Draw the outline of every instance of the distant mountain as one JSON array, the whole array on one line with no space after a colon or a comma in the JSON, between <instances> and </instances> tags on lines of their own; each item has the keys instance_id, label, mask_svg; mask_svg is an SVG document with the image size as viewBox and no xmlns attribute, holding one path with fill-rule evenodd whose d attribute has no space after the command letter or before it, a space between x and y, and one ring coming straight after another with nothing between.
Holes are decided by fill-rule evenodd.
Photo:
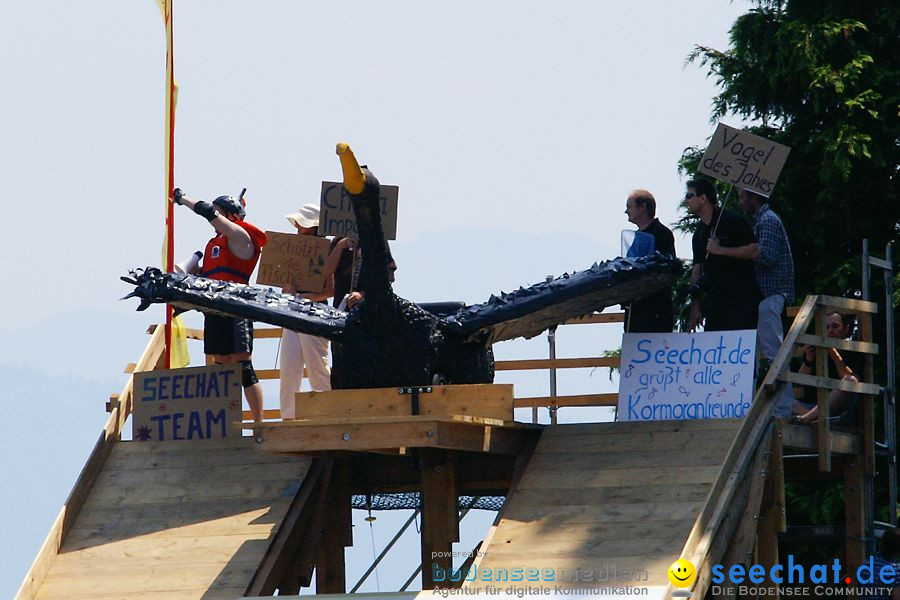
<instances>
[{"instance_id":1,"label":"distant mountain","mask_svg":"<svg viewBox=\"0 0 900 600\"><path fill-rule=\"evenodd\" d=\"M0 496L0 527L7 542L0 546L0 597L13 597L87 459L107 418L103 406L110 393L121 387L115 377L99 382L71 376L50 376L36 368L0 364L0 380L4 382L0 394L4 414L0 428L0 456L5 457L2 472L5 493Z\"/></svg>"},{"instance_id":2,"label":"distant mountain","mask_svg":"<svg viewBox=\"0 0 900 600\"><path fill-rule=\"evenodd\" d=\"M113 379L124 383L123 369L128 363L137 361L150 337L145 333L148 326L162 317L162 310L150 309L144 313L110 312L87 310L74 311L52 317L35 325L20 329L0 330L0 364L13 365L36 368L52 376L70 375L93 381L100 381Z\"/></svg>"}]
</instances>

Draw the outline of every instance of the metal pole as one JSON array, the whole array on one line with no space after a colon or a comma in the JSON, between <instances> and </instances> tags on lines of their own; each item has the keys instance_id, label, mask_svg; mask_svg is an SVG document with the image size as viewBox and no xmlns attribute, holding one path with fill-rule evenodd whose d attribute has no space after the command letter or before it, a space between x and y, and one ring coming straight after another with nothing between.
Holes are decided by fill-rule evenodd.
<instances>
[{"instance_id":1,"label":"metal pole","mask_svg":"<svg viewBox=\"0 0 900 600\"><path fill-rule=\"evenodd\" d=\"M896 424L895 387L895 351L894 346L893 271L892 246L887 244L885 257L888 267L884 272L885 294L886 335L887 371L887 388L883 402L885 442L889 453L888 459L889 485L890 523L896 526L897 494Z\"/></svg>"},{"instance_id":2,"label":"metal pole","mask_svg":"<svg viewBox=\"0 0 900 600\"><path fill-rule=\"evenodd\" d=\"M549 358L551 361L556 359L556 346L555 337L557 327L553 325L548 331ZM550 398L556 398L557 394L557 389L556 368L551 366L549 373ZM550 420L550 423L554 425L557 423L557 413L558 407L552 405L548 407ZM537 409L535 406L533 414L534 415L533 422L537 424ZM545 280L549 283L553 281L554 275L548 275Z\"/></svg>"},{"instance_id":3,"label":"metal pole","mask_svg":"<svg viewBox=\"0 0 900 600\"><path fill-rule=\"evenodd\" d=\"M555 326L548 330L549 356L550 360L556 360L556 349L555 336L557 327ZM550 397L554 399L557 397L557 375L555 367L550 367ZM554 426L557 422L557 413L558 407L552 404L549 408L550 421Z\"/></svg>"},{"instance_id":4,"label":"metal pole","mask_svg":"<svg viewBox=\"0 0 900 600\"><path fill-rule=\"evenodd\" d=\"M874 539L874 519L875 505L874 482L872 477L865 477L862 493L866 508L865 522L864 527L866 542L866 552L874 552L874 548L872 543ZM866 301L870 301L870 261L868 239L864 238L862 242L862 263L861 267L862 289L862 298Z\"/></svg>"},{"instance_id":5,"label":"metal pole","mask_svg":"<svg viewBox=\"0 0 900 600\"><path fill-rule=\"evenodd\" d=\"M416 509L408 520L400 529L390 542L386 546L382 552L374 560L372 564L350 591L350 593L355 593L368 577L375 570L377 566L403 534L414 521L420 512L420 509Z\"/></svg>"},{"instance_id":6,"label":"metal pole","mask_svg":"<svg viewBox=\"0 0 900 600\"><path fill-rule=\"evenodd\" d=\"M870 296L870 283L868 239L866 238L862 240L862 268L861 272L862 276L862 299L869 302Z\"/></svg>"}]
</instances>

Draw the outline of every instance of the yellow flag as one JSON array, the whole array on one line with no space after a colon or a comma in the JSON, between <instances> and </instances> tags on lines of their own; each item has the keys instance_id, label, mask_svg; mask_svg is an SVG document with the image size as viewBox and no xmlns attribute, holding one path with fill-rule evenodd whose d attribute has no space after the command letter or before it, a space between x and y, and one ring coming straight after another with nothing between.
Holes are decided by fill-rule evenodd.
<instances>
[{"instance_id":1,"label":"yellow flag","mask_svg":"<svg viewBox=\"0 0 900 600\"><path fill-rule=\"evenodd\" d=\"M172 320L172 344L170 354L170 368L174 369L186 367L190 365L190 358L187 343L187 328L180 316L175 316Z\"/></svg>"}]
</instances>

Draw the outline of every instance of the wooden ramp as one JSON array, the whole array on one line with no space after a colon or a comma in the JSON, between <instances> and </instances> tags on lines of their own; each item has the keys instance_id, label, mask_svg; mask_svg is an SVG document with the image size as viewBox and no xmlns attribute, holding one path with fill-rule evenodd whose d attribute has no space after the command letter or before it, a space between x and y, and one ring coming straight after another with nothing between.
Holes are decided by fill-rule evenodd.
<instances>
[{"instance_id":1,"label":"wooden ramp","mask_svg":"<svg viewBox=\"0 0 900 600\"><path fill-rule=\"evenodd\" d=\"M615 586L667 586L667 568L677 560L723 463L741 421L730 420L557 425L545 428L532 456L481 549L484 554L477 563L476 580L465 583L469 587L483 587L489 584L508 586L514 569L523 569L524 578L516 585L561 585L584 588ZM554 569L551 582L543 571L536 582L528 582L527 569ZM498 582L498 569L508 569L510 580Z\"/></svg>"},{"instance_id":2,"label":"wooden ramp","mask_svg":"<svg viewBox=\"0 0 900 600\"><path fill-rule=\"evenodd\" d=\"M230 440L198 442L115 442L85 502L33 596L37 598L145 598L212 599L241 597L260 565L311 465L308 458L270 454L257 450L249 437Z\"/></svg>"}]
</instances>

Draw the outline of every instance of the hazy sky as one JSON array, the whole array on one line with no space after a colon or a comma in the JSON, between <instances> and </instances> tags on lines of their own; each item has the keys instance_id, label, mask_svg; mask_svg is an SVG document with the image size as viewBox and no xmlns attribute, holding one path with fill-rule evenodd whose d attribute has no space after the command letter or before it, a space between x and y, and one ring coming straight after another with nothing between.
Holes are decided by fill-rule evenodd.
<instances>
[{"instance_id":1,"label":"hazy sky","mask_svg":"<svg viewBox=\"0 0 900 600\"><path fill-rule=\"evenodd\" d=\"M291 231L284 215L317 198L321 180L340 178L334 143L346 139L382 182L399 186L398 293L415 300L484 300L492 293L617 256L626 195L637 186L655 193L662 222L673 223L683 185L674 168L684 146L703 144L714 128L708 121L714 86L697 66L683 64L694 43L725 48L729 24L750 5L726 0L660 1L323 2L175 0L175 64L180 87L176 134L176 184L192 195L208 198L248 188L249 220L266 229ZM7 260L0 333L10 346L24 330L58 355L103 356L97 349L122 347L121 359L107 366L113 381L144 344L143 327L163 317L161 307L136 316L136 301L118 302L129 289L117 279L130 268L159 263L163 229L164 27L153 0L74 2L55 1L10 3L0 24L4 84L0 153L7 206L3 253ZM0 597L16 589L84 460L52 481L37 474L75 439L88 450L100 429L94 425L58 434L56 445L31 435L21 423L2 430L24 457L13 488L48 497L53 508L39 513L13 491L3 498L5 518L34 524L0 568ZM176 206L176 260L203 246L212 231L204 220ZM80 320L87 309L118 324L67 337L39 327L50 318ZM560 335L573 341L560 355L593 355L618 344L619 331ZM17 356L8 346L0 365L24 364L54 375L85 374ZM545 340L499 350L505 356L546 353ZM605 391L605 370L570 392ZM88 409L102 424L104 396ZM52 397L30 414L39 423L40 409L53 410ZM679 238L679 255L687 257L689 245Z\"/></svg>"}]
</instances>

